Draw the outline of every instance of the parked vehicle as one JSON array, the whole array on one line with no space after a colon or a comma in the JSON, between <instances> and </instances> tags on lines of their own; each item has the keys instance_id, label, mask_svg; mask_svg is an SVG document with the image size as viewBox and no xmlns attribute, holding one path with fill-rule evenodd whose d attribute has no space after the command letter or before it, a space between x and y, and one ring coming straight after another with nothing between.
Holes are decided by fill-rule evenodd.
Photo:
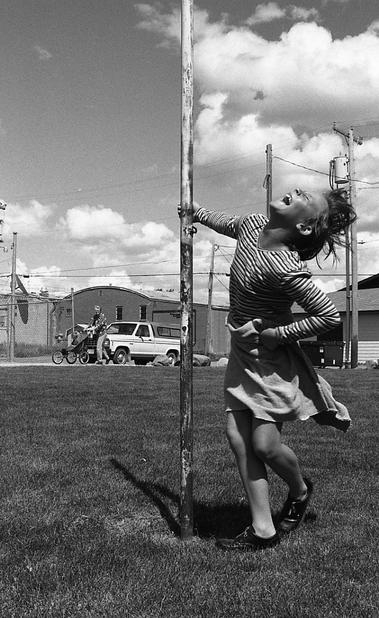
<instances>
[{"instance_id":1,"label":"parked vehicle","mask_svg":"<svg viewBox=\"0 0 379 618\"><path fill-rule=\"evenodd\" d=\"M115 364L124 364L130 360L134 360L136 364L145 364L159 355L166 355L170 360L170 364L174 365L180 357L180 328L178 324L169 324L154 322L131 321L125 322L112 322L107 329L107 335L104 344L108 354Z\"/></svg>"}]
</instances>

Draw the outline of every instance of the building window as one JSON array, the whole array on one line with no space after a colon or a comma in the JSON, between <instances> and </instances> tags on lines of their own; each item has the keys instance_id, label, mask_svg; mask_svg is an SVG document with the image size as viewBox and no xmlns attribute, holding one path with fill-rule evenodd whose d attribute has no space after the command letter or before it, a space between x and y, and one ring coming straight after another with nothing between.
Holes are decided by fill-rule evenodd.
<instances>
[{"instance_id":1,"label":"building window","mask_svg":"<svg viewBox=\"0 0 379 618\"><path fill-rule=\"evenodd\" d=\"M67 308L66 309L66 315L68 316L72 316L72 309L73 308L69 307Z\"/></svg>"},{"instance_id":2,"label":"building window","mask_svg":"<svg viewBox=\"0 0 379 618\"><path fill-rule=\"evenodd\" d=\"M6 327L7 319L7 311L5 310L0 310L0 328L4 328Z\"/></svg>"},{"instance_id":3,"label":"building window","mask_svg":"<svg viewBox=\"0 0 379 618\"><path fill-rule=\"evenodd\" d=\"M139 319L142 320L146 320L147 318L147 305L140 305L139 308Z\"/></svg>"},{"instance_id":4,"label":"building window","mask_svg":"<svg viewBox=\"0 0 379 618\"><path fill-rule=\"evenodd\" d=\"M121 306L116 306L116 320L118 321L123 319L123 307Z\"/></svg>"}]
</instances>

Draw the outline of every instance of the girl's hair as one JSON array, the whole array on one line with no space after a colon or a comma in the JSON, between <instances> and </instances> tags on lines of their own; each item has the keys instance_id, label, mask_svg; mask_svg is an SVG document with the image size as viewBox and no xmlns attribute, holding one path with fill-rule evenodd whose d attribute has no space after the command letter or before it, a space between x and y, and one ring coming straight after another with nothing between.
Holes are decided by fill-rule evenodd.
<instances>
[{"instance_id":1,"label":"girl's hair","mask_svg":"<svg viewBox=\"0 0 379 618\"><path fill-rule=\"evenodd\" d=\"M311 219L305 222L313 226L313 231L311 235L303 237L296 242L296 247L300 257L303 260L309 260L316 257L322 250L325 254L325 260L329 255L333 255L333 261L338 261L338 257L336 251L336 246L346 246L345 234L348 228L357 218L356 214L352 206L347 199L347 194L346 190L337 189L322 193L328 204L328 210L315 219Z\"/></svg>"}]
</instances>

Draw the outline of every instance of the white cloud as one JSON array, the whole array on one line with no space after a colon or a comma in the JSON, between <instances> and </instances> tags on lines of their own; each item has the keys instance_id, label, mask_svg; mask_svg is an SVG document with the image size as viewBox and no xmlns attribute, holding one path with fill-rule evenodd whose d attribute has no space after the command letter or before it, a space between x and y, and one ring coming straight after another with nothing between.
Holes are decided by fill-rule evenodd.
<instances>
[{"instance_id":1,"label":"white cloud","mask_svg":"<svg viewBox=\"0 0 379 618\"><path fill-rule=\"evenodd\" d=\"M68 289L73 286L71 285L68 276L62 276L60 267L54 265L46 266L42 266L30 269L28 272L30 276L29 279L23 279L23 283L28 291L37 293L41 290L48 290L51 296L55 294L67 294Z\"/></svg>"},{"instance_id":2,"label":"white cloud","mask_svg":"<svg viewBox=\"0 0 379 618\"><path fill-rule=\"evenodd\" d=\"M322 5L325 6L330 3L345 4L349 3L352 0L322 0Z\"/></svg>"},{"instance_id":3,"label":"white cloud","mask_svg":"<svg viewBox=\"0 0 379 618\"><path fill-rule=\"evenodd\" d=\"M268 40L254 33L248 28L229 25L223 20L211 23L206 11L195 11L195 78L200 94L221 92L228 95L227 116L241 116L245 113L258 113L262 125L273 122L316 127L336 119L375 117L379 95L379 67L376 60L379 54L379 37L375 24L359 35L334 40L327 29L314 23L296 23L276 41ZM168 14L160 13L158 8L145 4L137 6L144 11L144 19L139 26L157 32L166 42L179 41L178 10ZM289 5L286 14L293 18L307 18L316 17L316 10ZM258 6L268 8L275 12L276 2Z\"/></svg>"},{"instance_id":4,"label":"white cloud","mask_svg":"<svg viewBox=\"0 0 379 618\"><path fill-rule=\"evenodd\" d=\"M17 203L8 203L5 215L1 216L4 220L4 234L11 235L14 231L25 237L38 236L45 236L49 231L49 219L54 214L55 206L51 205L44 205L36 200L31 200L28 205L24 206Z\"/></svg>"},{"instance_id":5,"label":"white cloud","mask_svg":"<svg viewBox=\"0 0 379 618\"><path fill-rule=\"evenodd\" d=\"M239 156L250 154L257 159L262 158L266 143L284 142L289 148L293 147L298 143L298 139L291 127L275 125L264 127L260 125L258 114L245 115L236 120L224 120L224 108L227 101L226 95L222 93L215 93L211 95L204 95L200 101L203 108L198 117L196 124L197 136L195 144L195 156L198 164L213 162L222 159L232 159Z\"/></svg>"},{"instance_id":6,"label":"white cloud","mask_svg":"<svg viewBox=\"0 0 379 618\"><path fill-rule=\"evenodd\" d=\"M153 279L157 288L178 287L179 259L179 238L164 224L151 221L132 224L126 222L123 215L109 208L83 205L68 210L58 223L58 228L75 247L75 250L81 254L85 263L89 263L98 270L88 274L90 285L110 284L141 289L146 287L147 282Z\"/></svg>"},{"instance_id":7,"label":"white cloud","mask_svg":"<svg viewBox=\"0 0 379 618\"><path fill-rule=\"evenodd\" d=\"M52 54L47 50L38 45L34 45L33 49L37 54L39 59L43 61L46 61L51 59L52 58Z\"/></svg>"},{"instance_id":8,"label":"white cloud","mask_svg":"<svg viewBox=\"0 0 379 618\"><path fill-rule=\"evenodd\" d=\"M246 20L246 25L255 25L257 24L271 22L271 21L285 17L287 11L283 8L280 8L276 2L269 2L265 4L258 4L254 12L251 17Z\"/></svg>"},{"instance_id":9,"label":"white cloud","mask_svg":"<svg viewBox=\"0 0 379 618\"><path fill-rule=\"evenodd\" d=\"M131 279L128 275L126 271L122 269L112 269L109 273L103 276L93 277L88 278L88 287L101 285L108 286L110 285L130 288L133 288L133 283Z\"/></svg>"},{"instance_id":10,"label":"white cloud","mask_svg":"<svg viewBox=\"0 0 379 618\"><path fill-rule=\"evenodd\" d=\"M288 15L295 21L300 21L317 20L320 18L318 10L314 8L307 9L303 7L299 7L291 4L288 8Z\"/></svg>"},{"instance_id":11,"label":"white cloud","mask_svg":"<svg viewBox=\"0 0 379 618\"><path fill-rule=\"evenodd\" d=\"M246 25L252 26L263 23L267 23L279 19L289 19L297 21L319 20L319 12L314 8L307 9L307 8L291 5L282 8L275 2L269 2L264 4L259 4L252 15L245 21Z\"/></svg>"},{"instance_id":12,"label":"white cloud","mask_svg":"<svg viewBox=\"0 0 379 618\"><path fill-rule=\"evenodd\" d=\"M125 225L124 217L118 213L109 208L101 207L95 207L87 205L69 208L64 216L59 220L59 227L64 230L70 239L80 241L97 238L100 239L109 237L113 239L122 237Z\"/></svg>"},{"instance_id":13,"label":"white cloud","mask_svg":"<svg viewBox=\"0 0 379 618\"><path fill-rule=\"evenodd\" d=\"M379 53L379 37L372 29L357 36L334 41L326 29L313 23L297 23L277 41L268 41L246 29L235 29L199 40L195 47L195 78L202 93L222 92L228 94L228 104L226 108L229 117L240 116L246 113L258 113L262 125L272 122L294 125L299 124L315 127L332 119L358 118L375 116L379 90L379 69L376 58Z\"/></svg>"},{"instance_id":14,"label":"white cloud","mask_svg":"<svg viewBox=\"0 0 379 618\"><path fill-rule=\"evenodd\" d=\"M159 247L164 243L172 240L173 233L166 225L153 222L147 222L135 224L128 224L125 220L123 215L109 208L98 206L83 205L68 209L65 215L59 220L58 227L65 232L68 238L75 241L87 241L91 243L95 239L101 244L116 241L131 252L138 251L145 251L146 247Z\"/></svg>"},{"instance_id":15,"label":"white cloud","mask_svg":"<svg viewBox=\"0 0 379 618\"><path fill-rule=\"evenodd\" d=\"M165 14L160 11L158 7L153 6L146 3L137 3L135 7L141 18L137 26L138 29L145 30L156 33L162 36L162 46L169 46L173 41L177 43L180 39L180 27L181 19L179 9L173 9L172 13Z\"/></svg>"},{"instance_id":16,"label":"white cloud","mask_svg":"<svg viewBox=\"0 0 379 618\"><path fill-rule=\"evenodd\" d=\"M163 37L160 46L169 47L172 45L180 45L181 35L181 14L179 8L173 8L171 13L164 13L160 11L160 7L144 3L137 3L135 7L141 18L136 27L139 29L155 33ZM210 23L207 11L195 8L194 13L194 39L196 40L211 36L216 36L229 30L226 24L226 17L221 18L220 22Z\"/></svg>"}]
</instances>

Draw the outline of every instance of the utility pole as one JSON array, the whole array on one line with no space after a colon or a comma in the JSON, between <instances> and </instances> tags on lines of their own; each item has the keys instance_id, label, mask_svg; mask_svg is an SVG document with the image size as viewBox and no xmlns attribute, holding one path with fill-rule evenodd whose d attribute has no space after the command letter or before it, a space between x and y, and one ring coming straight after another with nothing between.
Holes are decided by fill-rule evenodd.
<instances>
[{"instance_id":1,"label":"utility pole","mask_svg":"<svg viewBox=\"0 0 379 618\"><path fill-rule=\"evenodd\" d=\"M74 288L71 288L71 307L72 325L72 335L74 335L75 326L75 322L74 299Z\"/></svg>"},{"instance_id":2,"label":"utility pole","mask_svg":"<svg viewBox=\"0 0 379 618\"><path fill-rule=\"evenodd\" d=\"M16 263L17 241L17 233L13 233L12 254L12 260L11 283L11 292L9 318L8 324L9 336L9 361L14 363L15 341L15 326L16 304L16 296L15 292L16 288Z\"/></svg>"},{"instance_id":3,"label":"utility pole","mask_svg":"<svg viewBox=\"0 0 379 618\"><path fill-rule=\"evenodd\" d=\"M346 257L346 332L349 327L347 343L350 341L350 364L352 368L356 368L358 364L358 322L359 316L358 293L358 265L357 242L357 223L355 220L351 225L350 233L347 238ZM354 129L351 127L348 133L338 130L334 122L333 130L344 137L348 146L348 159L347 163L348 171L349 196L350 202L355 212L356 212L357 201L355 171L354 143L361 145L363 142L362 137L354 137ZM346 353L346 364L348 364L349 356L349 350L347 346Z\"/></svg>"},{"instance_id":4,"label":"utility pole","mask_svg":"<svg viewBox=\"0 0 379 618\"><path fill-rule=\"evenodd\" d=\"M4 242L2 237L3 233L3 227L4 221L1 217L0 220L0 244L2 244ZM6 210L7 204L4 202L0 200L0 210ZM5 250L3 246L3 250Z\"/></svg>"},{"instance_id":5,"label":"utility pole","mask_svg":"<svg viewBox=\"0 0 379 618\"><path fill-rule=\"evenodd\" d=\"M357 223L355 220L351 226L351 255L352 287L351 298L352 302L351 319L351 367L356 368L358 364L358 319L359 315L358 294L358 265L357 242ZM350 201L356 213L356 205L357 197L355 180L354 131L350 127L348 140L349 152L349 173ZM356 142L362 143L361 139Z\"/></svg>"},{"instance_id":6,"label":"utility pole","mask_svg":"<svg viewBox=\"0 0 379 618\"><path fill-rule=\"evenodd\" d=\"M207 314L206 333L206 337L205 354L209 355L213 354L212 322L212 303L213 285L214 269L215 257L215 253L218 248L218 244L213 244L212 247L210 267L208 283L208 299Z\"/></svg>"},{"instance_id":7,"label":"utility pole","mask_svg":"<svg viewBox=\"0 0 379 618\"><path fill-rule=\"evenodd\" d=\"M345 367L348 368L351 366L351 354L350 356L351 348L351 267L351 232L350 228L346 231L346 235L345 260L345 275L346 297L345 307L346 309L346 321L345 326L346 330L345 361Z\"/></svg>"},{"instance_id":8,"label":"utility pole","mask_svg":"<svg viewBox=\"0 0 379 618\"><path fill-rule=\"evenodd\" d=\"M181 265L180 288L181 316L180 386L180 501L179 510L181 539L186 540L192 537L193 533L193 379L193 235L194 231L193 222L193 0L182 0L181 9L181 53L182 75L181 120L181 188L180 213L181 234L180 251Z\"/></svg>"},{"instance_id":9,"label":"utility pole","mask_svg":"<svg viewBox=\"0 0 379 618\"><path fill-rule=\"evenodd\" d=\"M265 179L263 185L266 190L266 211L268 218L270 213L270 204L272 200L272 145L267 143L266 150L266 172Z\"/></svg>"}]
</instances>

